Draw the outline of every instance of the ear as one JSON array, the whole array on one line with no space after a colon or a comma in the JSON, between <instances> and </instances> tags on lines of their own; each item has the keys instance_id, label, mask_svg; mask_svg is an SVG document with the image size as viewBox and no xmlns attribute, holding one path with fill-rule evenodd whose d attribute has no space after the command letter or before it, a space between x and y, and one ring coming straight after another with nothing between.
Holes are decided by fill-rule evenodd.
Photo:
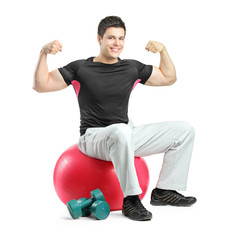
<instances>
[{"instance_id":1,"label":"ear","mask_svg":"<svg viewBox=\"0 0 235 240\"><path fill-rule=\"evenodd\" d=\"M101 44L101 38L98 34L97 37L97 39L100 46Z\"/></svg>"}]
</instances>

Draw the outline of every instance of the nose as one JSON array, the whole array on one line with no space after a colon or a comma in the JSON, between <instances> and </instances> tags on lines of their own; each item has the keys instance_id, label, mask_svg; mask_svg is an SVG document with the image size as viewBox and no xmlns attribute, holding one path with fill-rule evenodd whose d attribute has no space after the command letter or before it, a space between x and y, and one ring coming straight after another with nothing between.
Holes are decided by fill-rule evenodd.
<instances>
[{"instance_id":1,"label":"nose","mask_svg":"<svg viewBox=\"0 0 235 240\"><path fill-rule=\"evenodd\" d=\"M116 39L114 43L114 45L118 46L119 44L119 39Z\"/></svg>"}]
</instances>

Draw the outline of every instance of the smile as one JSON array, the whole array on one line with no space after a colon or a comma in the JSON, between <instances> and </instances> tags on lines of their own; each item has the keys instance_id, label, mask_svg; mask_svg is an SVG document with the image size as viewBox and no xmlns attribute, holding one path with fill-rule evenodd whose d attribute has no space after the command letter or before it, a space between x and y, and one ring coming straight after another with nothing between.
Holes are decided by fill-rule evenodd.
<instances>
[{"instance_id":1,"label":"smile","mask_svg":"<svg viewBox=\"0 0 235 240\"><path fill-rule=\"evenodd\" d=\"M115 53L119 52L120 49L118 48L110 48L112 52L116 52Z\"/></svg>"}]
</instances>

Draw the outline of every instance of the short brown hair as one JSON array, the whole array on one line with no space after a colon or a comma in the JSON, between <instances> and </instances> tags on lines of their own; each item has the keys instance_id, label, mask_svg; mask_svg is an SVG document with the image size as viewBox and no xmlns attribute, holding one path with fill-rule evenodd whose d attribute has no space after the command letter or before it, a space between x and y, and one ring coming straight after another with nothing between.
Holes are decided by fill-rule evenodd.
<instances>
[{"instance_id":1,"label":"short brown hair","mask_svg":"<svg viewBox=\"0 0 235 240\"><path fill-rule=\"evenodd\" d=\"M98 26L98 35L102 38L105 33L107 28L112 27L119 27L124 29L125 33L126 36L126 29L125 24L120 17L116 16L108 16L101 20Z\"/></svg>"}]
</instances>

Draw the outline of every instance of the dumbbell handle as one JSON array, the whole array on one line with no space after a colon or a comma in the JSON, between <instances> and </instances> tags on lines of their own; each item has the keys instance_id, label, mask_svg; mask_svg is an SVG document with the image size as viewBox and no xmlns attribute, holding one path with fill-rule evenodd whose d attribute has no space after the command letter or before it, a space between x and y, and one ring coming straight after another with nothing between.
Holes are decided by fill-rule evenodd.
<instances>
[{"instance_id":1,"label":"dumbbell handle","mask_svg":"<svg viewBox=\"0 0 235 240\"><path fill-rule=\"evenodd\" d=\"M91 206L94 201L94 199L92 198L88 199L87 199L83 201L80 203L79 204L81 209L85 208L89 206Z\"/></svg>"},{"instance_id":2,"label":"dumbbell handle","mask_svg":"<svg viewBox=\"0 0 235 240\"><path fill-rule=\"evenodd\" d=\"M93 190L90 194L91 194L91 198L88 199L88 198L85 200L79 203L81 209L85 208L92 205L96 200L100 200L105 201L105 199L101 191L99 190L101 189L97 189Z\"/></svg>"}]
</instances>

